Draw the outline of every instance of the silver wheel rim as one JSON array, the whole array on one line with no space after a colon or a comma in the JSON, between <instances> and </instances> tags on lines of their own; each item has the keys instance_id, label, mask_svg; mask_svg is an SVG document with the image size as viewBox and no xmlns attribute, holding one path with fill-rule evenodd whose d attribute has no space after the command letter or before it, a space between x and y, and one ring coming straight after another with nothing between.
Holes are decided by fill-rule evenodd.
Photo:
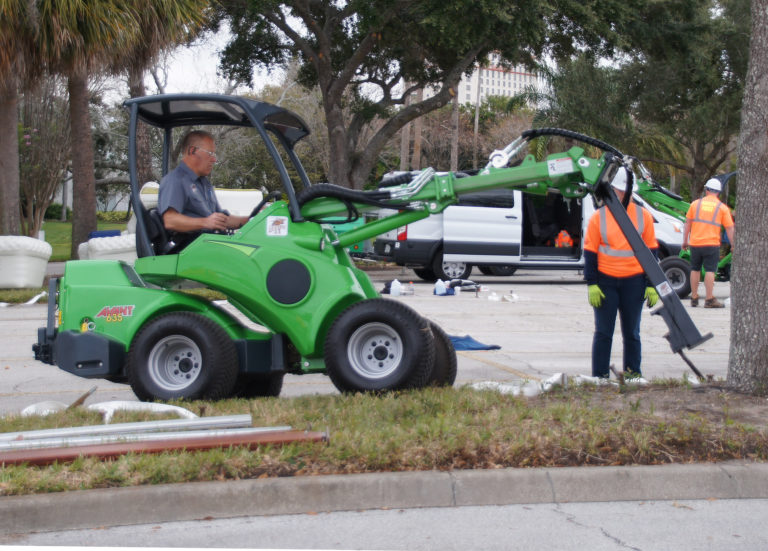
<instances>
[{"instance_id":1,"label":"silver wheel rim","mask_svg":"<svg viewBox=\"0 0 768 551\"><path fill-rule=\"evenodd\" d=\"M466 270L466 263L460 262L445 262L445 260L442 264L442 269L445 275L452 279L457 279L462 277Z\"/></svg>"},{"instance_id":2,"label":"silver wheel rim","mask_svg":"<svg viewBox=\"0 0 768 551\"><path fill-rule=\"evenodd\" d=\"M677 291L683 287L685 281L686 275L684 271L676 267L666 269L665 274L673 290Z\"/></svg>"},{"instance_id":3,"label":"silver wheel rim","mask_svg":"<svg viewBox=\"0 0 768 551\"><path fill-rule=\"evenodd\" d=\"M181 335L172 335L163 338L154 345L148 357L148 367L150 377L154 384L167 391L177 391L186 388L197 380L201 372L202 362L202 356L199 348L192 339Z\"/></svg>"},{"instance_id":4,"label":"silver wheel rim","mask_svg":"<svg viewBox=\"0 0 768 551\"><path fill-rule=\"evenodd\" d=\"M347 355L351 368L359 375L368 379L382 379L396 371L402 360L403 354L403 345L399 334L391 327L383 323L375 322L362 325L352 334L348 342Z\"/></svg>"}]
</instances>

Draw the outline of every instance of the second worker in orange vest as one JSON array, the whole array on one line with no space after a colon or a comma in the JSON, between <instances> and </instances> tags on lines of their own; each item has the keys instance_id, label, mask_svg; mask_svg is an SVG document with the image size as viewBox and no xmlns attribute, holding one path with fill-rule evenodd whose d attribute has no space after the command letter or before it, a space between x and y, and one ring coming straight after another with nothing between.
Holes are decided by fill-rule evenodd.
<instances>
[{"instance_id":1,"label":"second worker in orange vest","mask_svg":"<svg viewBox=\"0 0 768 551\"><path fill-rule=\"evenodd\" d=\"M714 297L714 286L715 274L720 256L721 232L721 226L725 229L732 247L734 242L734 223L729 208L719 200L718 196L721 190L721 182L715 177L706 182L705 187L706 195L691 204L687 213L683 236L682 249L687 250L690 244L691 258L691 307L697 307L699 302L698 289L700 281L700 273L703 266L705 274L704 282L706 295L704 308L721 308L725 306Z\"/></svg>"},{"instance_id":2,"label":"second worker in orange vest","mask_svg":"<svg viewBox=\"0 0 768 551\"><path fill-rule=\"evenodd\" d=\"M589 302L594 307L595 323L592 350L592 376L608 378L613 336L617 314L620 318L624 349L622 367L625 372L640 376L641 351L640 332L640 323L644 299L652 307L658 299L658 294L648 281L628 242L612 214L603 206L590 217L584 243L584 256L585 260L584 277L588 285ZM630 200L627 209L628 216L647 246L655 253L658 248L652 215L645 209ZM621 167L611 184L619 200L623 199L627 183L627 170Z\"/></svg>"}]
</instances>

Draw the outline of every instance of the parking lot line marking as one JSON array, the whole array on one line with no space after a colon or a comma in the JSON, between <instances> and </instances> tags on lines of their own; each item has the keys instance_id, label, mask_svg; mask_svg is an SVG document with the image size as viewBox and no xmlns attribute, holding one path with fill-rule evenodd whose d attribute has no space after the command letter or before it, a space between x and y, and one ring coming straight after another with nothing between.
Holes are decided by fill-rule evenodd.
<instances>
[{"instance_id":1,"label":"parking lot line marking","mask_svg":"<svg viewBox=\"0 0 768 551\"><path fill-rule=\"evenodd\" d=\"M457 354L468 358L491 366L516 375L523 379L541 381L540 377L520 371L489 359L480 357L467 351L456 351Z\"/></svg>"}]
</instances>

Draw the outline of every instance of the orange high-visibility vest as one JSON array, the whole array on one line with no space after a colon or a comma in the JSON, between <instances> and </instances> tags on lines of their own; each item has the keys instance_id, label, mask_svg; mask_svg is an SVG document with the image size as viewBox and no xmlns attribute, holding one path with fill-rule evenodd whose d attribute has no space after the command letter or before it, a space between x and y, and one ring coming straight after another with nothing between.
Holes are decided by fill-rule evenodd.
<instances>
[{"instance_id":1,"label":"orange high-visibility vest","mask_svg":"<svg viewBox=\"0 0 768 551\"><path fill-rule=\"evenodd\" d=\"M733 220L729 208L714 196L709 195L693 202L690 206L686 216L692 222L690 232L689 245L694 246L719 246L721 242L721 226L727 228L733 226Z\"/></svg>"},{"instance_id":2,"label":"orange high-visibility vest","mask_svg":"<svg viewBox=\"0 0 768 551\"><path fill-rule=\"evenodd\" d=\"M589 222L584 244L585 250L597 253L598 263L598 271L610 276L622 278L642 274L643 270L628 242L615 219L604 205L594 213ZM656 240L652 215L644 208L638 206L633 202L629 202L627 212L630 219L645 243L651 249L655 249L659 246Z\"/></svg>"},{"instance_id":3,"label":"orange high-visibility vest","mask_svg":"<svg viewBox=\"0 0 768 551\"><path fill-rule=\"evenodd\" d=\"M555 246L559 248L573 247L573 241L570 235L566 230L561 230L558 234L555 241Z\"/></svg>"}]
</instances>

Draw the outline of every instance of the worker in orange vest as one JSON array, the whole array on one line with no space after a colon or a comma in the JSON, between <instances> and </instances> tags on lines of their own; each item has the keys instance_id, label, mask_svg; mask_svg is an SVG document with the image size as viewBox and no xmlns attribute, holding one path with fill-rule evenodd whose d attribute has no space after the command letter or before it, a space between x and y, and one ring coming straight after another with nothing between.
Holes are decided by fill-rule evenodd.
<instances>
[{"instance_id":1,"label":"worker in orange vest","mask_svg":"<svg viewBox=\"0 0 768 551\"><path fill-rule=\"evenodd\" d=\"M565 230L561 230L558 234L555 241L555 246L558 248L566 248L573 247L574 243L569 233Z\"/></svg>"},{"instance_id":2,"label":"worker in orange vest","mask_svg":"<svg viewBox=\"0 0 768 551\"><path fill-rule=\"evenodd\" d=\"M683 236L682 249L687 250L690 245L691 259L691 272L690 276L691 288L691 307L697 307L699 302L698 289L700 281L700 273L703 266L705 274L704 281L706 296L704 308L721 308L725 306L713 296L714 288L715 274L720 256L721 232L721 226L725 229L732 248L734 243L734 222L729 208L719 200L718 196L722 188L721 182L717 178L712 178L705 183L705 196L691 204L687 213Z\"/></svg>"},{"instance_id":3,"label":"worker in orange vest","mask_svg":"<svg viewBox=\"0 0 768 551\"><path fill-rule=\"evenodd\" d=\"M647 279L642 268L617 222L605 205L595 212L589 220L584 243L584 277L588 285L588 298L590 305L594 308L595 326L592 349L592 376L608 378L613 336L617 314L619 315L623 339L623 371L641 377L641 354L640 325L643 302L647 300L648 306L654 306L659 298L656 290ZM657 254L658 244L656 240L652 214L630 200L627 209L627 214L648 248ZM621 166L611 182L612 189L621 202L625 193L628 177L627 170Z\"/></svg>"}]
</instances>

